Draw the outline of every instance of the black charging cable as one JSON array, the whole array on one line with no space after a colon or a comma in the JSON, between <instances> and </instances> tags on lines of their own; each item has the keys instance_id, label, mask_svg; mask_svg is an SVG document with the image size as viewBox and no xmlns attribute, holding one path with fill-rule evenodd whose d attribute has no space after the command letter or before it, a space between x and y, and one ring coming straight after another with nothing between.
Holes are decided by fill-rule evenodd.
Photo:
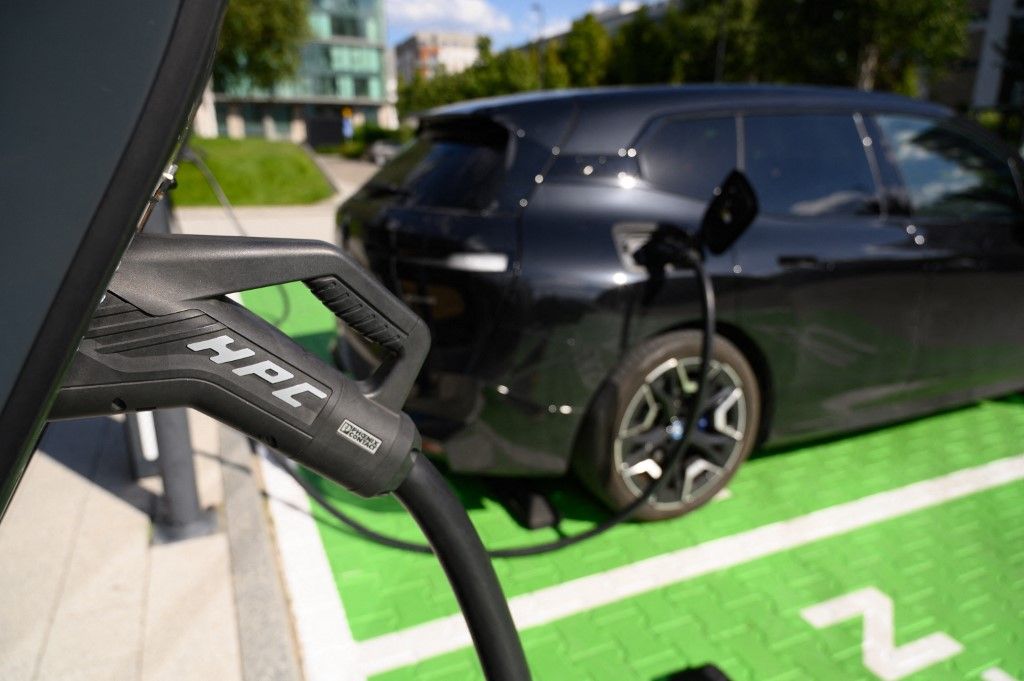
<instances>
[{"instance_id":1,"label":"black charging cable","mask_svg":"<svg viewBox=\"0 0 1024 681\"><path fill-rule=\"evenodd\" d=\"M701 346L698 387L691 400L691 427L686 429L683 436L668 453L663 465L663 474L650 482L641 495L631 503L588 530L545 543L486 550L490 558L516 558L540 555L556 551L600 535L628 520L667 484L676 467L680 464L691 443L696 423L704 403L706 384L714 338L716 310L713 286L700 254L688 247L679 259L696 272L701 294L700 299L703 322L703 333ZM404 540L379 533L364 525L341 510L324 495L315 485L302 475L296 464L266 449L275 461L330 515L361 537L386 547L418 553L428 554L434 552L429 545Z\"/></svg>"},{"instance_id":2,"label":"black charging cable","mask_svg":"<svg viewBox=\"0 0 1024 681\"><path fill-rule=\"evenodd\" d=\"M369 529L340 511L311 483L298 471L299 467L286 457L254 440L256 449L293 477L318 504L347 526L371 541L393 548L425 554L434 554L444 570L462 611L487 679L496 681L505 679L516 680L529 678L525 658L501 588L487 552L463 507L447 482L433 466L418 452L410 472L393 494L415 520L431 544L420 544L392 538Z\"/></svg>"},{"instance_id":3,"label":"black charging cable","mask_svg":"<svg viewBox=\"0 0 1024 681\"><path fill-rule=\"evenodd\" d=\"M441 565L455 594L475 647L486 679L490 681L529 681L530 674L521 642L494 568L477 533L461 503L445 480L422 454L414 450L411 454L412 464L406 476L392 493L414 519L429 542L423 549L434 554ZM246 234L214 176L197 155L193 155L193 160L206 177L240 234ZM302 481L302 476L278 454L275 458L296 480ZM288 297L279 286L285 306L281 321L289 314Z\"/></svg>"},{"instance_id":4,"label":"black charging cable","mask_svg":"<svg viewBox=\"0 0 1024 681\"><path fill-rule=\"evenodd\" d=\"M697 273L703 324L703 331L697 390L691 401L691 423L696 424L703 406L715 328L716 310L713 286L701 255L686 235L665 232L663 238L653 245L658 247L652 255L656 259L660 258L656 268L649 266L652 278L664 279L664 269L668 264L688 266ZM554 552L600 535L628 520L666 485L689 448L695 427L687 429L665 458L661 477L651 481L639 497L595 526L582 532L545 543L486 550L490 558L514 558L534 556ZM258 443L260 449L301 486L308 495L331 516L358 535L377 544L400 550L423 554L436 553L430 545L396 538L375 531L342 511L299 471L299 465ZM204 177L239 234L248 236L215 176L196 151L186 146L181 159L193 163ZM281 287L277 287L282 296L283 310L278 320L270 322L278 327L290 314L290 301Z\"/></svg>"},{"instance_id":5,"label":"black charging cable","mask_svg":"<svg viewBox=\"0 0 1024 681\"><path fill-rule=\"evenodd\" d=\"M465 510L446 481L421 454L417 454L410 472L393 494L416 521L429 541L451 584L475 645L486 679L493 681L522 681L530 678L525 656L503 592L483 545Z\"/></svg>"}]
</instances>

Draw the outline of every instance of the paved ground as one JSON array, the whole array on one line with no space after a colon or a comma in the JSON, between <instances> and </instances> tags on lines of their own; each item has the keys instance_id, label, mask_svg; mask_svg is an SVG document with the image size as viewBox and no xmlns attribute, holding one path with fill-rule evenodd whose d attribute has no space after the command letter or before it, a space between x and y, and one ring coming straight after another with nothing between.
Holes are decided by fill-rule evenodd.
<instances>
[{"instance_id":1,"label":"paved ground","mask_svg":"<svg viewBox=\"0 0 1024 681\"><path fill-rule=\"evenodd\" d=\"M227 536L222 532L202 538L163 545L152 545L150 515L160 486L142 487L131 478L121 422L106 418L50 425L0 528L0 661L0 678L13 681L23 679L242 679ZM202 504L219 507L223 500L215 424L199 417L192 422Z\"/></svg>"},{"instance_id":2,"label":"paved ground","mask_svg":"<svg viewBox=\"0 0 1024 681\"><path fill-rule=\"evenodd\" d=\"M688 517L671 522L625 525L598 539L550 556L496 562L537 678L610 679L661 679L684 667L714 661L736 679L1024 679L1024 398L1008 398L849 437L755 456L731 485L731 495ZM456 605L441 570L431 557L406 554L369 544L342 529L314 506L322 546L284 560L306 564L305 597L322 605L301 614L321 636L304 640L306 659L321 659L323 667L306 667L310 678L476 679L480 673ZM486 543L497 546L550 539L554 533L521 531L480 484L455 477L454 483ZM318 482L339 504L377 529L411 539L420 535L403 510L389 499L362 501L322 481ZM316 352L325 352L334 323L300 287L290 287L291 314L282 327ZM573 485L549 486L566 519L561 531L574 532L592 525L603 512ZM244 295L246 304L272 318L281 312L280 294L266 290ZM326 555L329 572L308 568ZM319 655L316 646L332 646L332 655ZM301 498L291 504L300 512L308 507Z\"/></svg>"},{"instance_id":3,"label":"paved ground","mask_svg":"<svg viewBox=\"0 0 1024 681\"><path fill-rule=\"evenodd\" d=\"M176 679L230 681L234 679L294 679L301 675L276 564L276 551L268 535L259 477L253 474L245 441L197 413L190 414L203 506L218 508L221 530L208 537L162 545L151 544L151 514L160 491L158 479L136 484L130 473L121 422L110 418L52 424L33 459L0 531L0 680L13 681L44 679ZM322 157L318 160L339 193L330 200L313 206L235 209L250 235L332 239L335 206L376 170L373 165ZM222 208L181 209L178 217L185 232L233 235L234 228Z\"/></svg>"},{"instance_id":4,"label":"paved ground","mask_svg":"<svg viewBox=\"0 0 1024 681\"><path fill-rule=\"evenodd\" d=\"M301 670L269 528L259 474L254 474L248 442L240 435L193 411L190 420L201 505L214 509L219 521L215 534L174 543L154 544L152 520L161 492L160 478L132 478L121 420L105 418L50 424L0 529L0 680L13 681L44 679L250 681L266 679L299 681Z\"/></svg>"},{"instance_id":5,"label":"paved ground","mask_svg":"<svg viewBox=\"0 0 1024 681\"><path fill-rule=\"evenodd\" d=\"M379 168L374 164L363 161L350 160L337 155L315 155L315 160L325 174L343 198L367 181Z\"/></svg>"}]
</instances>

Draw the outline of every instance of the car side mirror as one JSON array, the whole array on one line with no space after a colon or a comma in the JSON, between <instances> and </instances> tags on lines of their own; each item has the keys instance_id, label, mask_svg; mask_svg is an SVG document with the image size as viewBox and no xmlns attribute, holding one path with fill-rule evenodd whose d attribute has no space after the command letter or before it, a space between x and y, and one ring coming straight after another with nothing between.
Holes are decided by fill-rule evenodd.
<instances>
[{"instance_id":1,"label":"car side mirror","mask_svg":"<svg viewBox=\"0 0 1024 681\"><path fill-rule=\"evenodd\" d=\"M732 170L717 189L703 216L698 239L710 252L716 255L723 253L738 239L754 220L758 213L758 203L755 191L746 176L740 170Z\"/></svg>"}]
</instances>

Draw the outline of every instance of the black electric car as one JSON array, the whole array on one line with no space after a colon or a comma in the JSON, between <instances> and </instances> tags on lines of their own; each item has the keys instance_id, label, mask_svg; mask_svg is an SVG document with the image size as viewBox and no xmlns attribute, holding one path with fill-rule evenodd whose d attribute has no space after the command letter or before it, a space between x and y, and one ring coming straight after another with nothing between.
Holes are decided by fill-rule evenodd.
<instances>
[{"instance_id":1,"label":"black electric car","mask_svg":"<svg viewBox=\"0 0 1024 681\"><path fill-rule=\"evenodd\" d=\"M942 106L890 95L839 89L766 86L683 86L552 92L474 101L432 110L422 117L417 139L338 210L339 240L428 321L435 344L409 408L456 471L505 475L559 476L571 468L614 508L632 500L660 470L667 443L687 428L698 428L691 454L642 516L650 519L681 514L715 495L757 443L778 444L881 424L1024 387L1024 219L1019 155ZM673 272L655 287L632 256L660 223L693 229L717 185L734 168L746 173L759 197L760 216L736 247L708 261L719 297L719 322L708 407L699 415L686 414L684 396L693 390L699 348L697 290L691 272ZM357 373L374 360L354 338L340 336L338 361Z\"/></svg>"}]
</instances>

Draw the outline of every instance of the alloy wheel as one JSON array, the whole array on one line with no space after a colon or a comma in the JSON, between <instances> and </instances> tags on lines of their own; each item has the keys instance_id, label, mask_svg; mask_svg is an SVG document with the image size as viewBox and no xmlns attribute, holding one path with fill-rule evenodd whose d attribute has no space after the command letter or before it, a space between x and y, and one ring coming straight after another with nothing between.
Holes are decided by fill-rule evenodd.
<instances>
[{"instance_id":1,"label":"alloy wheel","mask_svg":"<svg viewBox=\"0 0 1024 681\"><path fill-rule=\"evenodd\" d=\"M700 360L694 356L682 359L670 358L648 374L629 402L619 423L613 448L614 468L634 495L640 496L651 483L666 473L662 467L666 458L694 421L697 429L693 434L689 449L671 473L671 477L649 503L661 510L669 510L704 498L718 491L730 471L739 463L747 418L742 381L732 367L714 360L710 363L705 405L697 419L690 418L689 406L697 387Z\"/></svg>"}]
</instances>

